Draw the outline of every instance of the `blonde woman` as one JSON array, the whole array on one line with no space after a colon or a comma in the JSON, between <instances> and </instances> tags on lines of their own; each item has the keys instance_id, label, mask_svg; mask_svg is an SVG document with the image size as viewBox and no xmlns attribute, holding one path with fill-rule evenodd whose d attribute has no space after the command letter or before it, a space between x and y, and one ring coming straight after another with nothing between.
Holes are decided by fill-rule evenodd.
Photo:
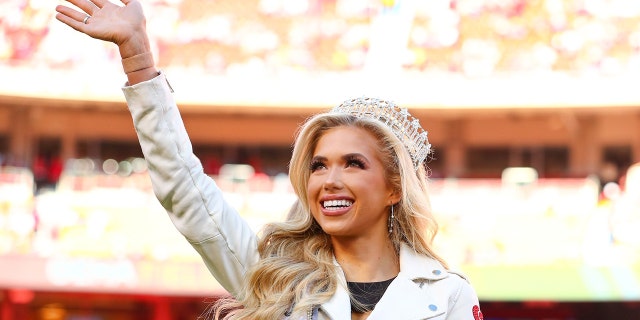
<instances>
[{"instance_id":1,"label":"blonde woman","mask_svg":"<svg viewBox=\"0 0 640 320\"><path fill-rule=\"evenodd\" d=\"M155 193L177 228L200 254L213 275L233 298L219 300L206 317L220 319L482 319L477 297L471 285L460 275L450 271L430 246L438 228L431 214L427 193L427 172L424 162L430 150L426 133L408 112L390 102L371 98L348 100L328 112L311 117L301 128L296 140L290 165L290 178L298 198L285 222L269 224L259 238L224 199L215 182L205 175L198 159L193 155L191 145L167 80L154 66L140 3L135 0L124 0L121 6L105 0L67 0L77 8L58 6L56 18L76 30L95 38L112 42L118 45L128 82L123 89L149 169Z\"/></svg>"}]
</instances>

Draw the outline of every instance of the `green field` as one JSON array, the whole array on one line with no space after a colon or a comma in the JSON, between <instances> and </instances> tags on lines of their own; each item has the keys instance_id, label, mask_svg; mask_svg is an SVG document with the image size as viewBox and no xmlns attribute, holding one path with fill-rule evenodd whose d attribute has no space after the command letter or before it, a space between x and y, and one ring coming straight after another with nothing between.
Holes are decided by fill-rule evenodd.
<instances>
[{"instance_id":1,"label":"green field","mask_svg":"<svg viewBox=\"0 0 640 320\"><path fill-rule=\"evenodd\" d=\"M481 300L520 301L526 300L581 301L636 300L640 299L640 265L630 266L615 266L599 267L577 266L557 266L467 266L462 269L474 286Z\"/></svg>"}]
</instances>

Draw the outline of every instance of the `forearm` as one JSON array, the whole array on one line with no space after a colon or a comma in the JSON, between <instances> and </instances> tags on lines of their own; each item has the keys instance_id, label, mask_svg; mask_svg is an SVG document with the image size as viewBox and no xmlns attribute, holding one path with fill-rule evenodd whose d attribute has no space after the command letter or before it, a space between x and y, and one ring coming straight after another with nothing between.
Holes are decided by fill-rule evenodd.
<instances>
[{"instance_id":1,"label":"forearm","mask_svg":"<svg viewBox=\"0 0 640 320\"><path fill-rule=\"evenodd\" d=\"M200 161L193 154L191 144L168 85L163 74L150 81L123 88L133 118L136 131L144 154L147 161L154 190L158 199L169 214L172 221L177 228L200 254L210 270L224 288L233 294L237 293L243 281L247 270L258 260L257 241L256 235L239 215L225 200L221 191L210 177L204 174Z\"/></svg>"}]
</instances>

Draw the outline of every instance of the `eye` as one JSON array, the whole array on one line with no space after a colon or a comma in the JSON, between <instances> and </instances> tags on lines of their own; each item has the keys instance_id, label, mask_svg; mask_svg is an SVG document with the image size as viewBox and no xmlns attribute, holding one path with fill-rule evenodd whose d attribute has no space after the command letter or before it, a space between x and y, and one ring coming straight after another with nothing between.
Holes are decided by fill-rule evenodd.
<instances>
[{"instance_id":1,"label":"eye","mask_svg":"<svg viewBox=\"0 0 640 320\"><path fill-rule=\"evenodd\" d=\"M365 169L365 164L363 160L358 158L358 157L353 156L346 159L346 166L349 167L356 167L360 169Z\"/></svg>"},{"instance_id":2,"label":"eye","mask_svg":"<svg viewBox=\"0 0 640 320\"><path fill-rule=\"evenodd\" d=\"M325 163L319 160L313 160L309 166L309 170L312 172L314 172L320 169L325 168Z\"/></svg>"}]
</instances>

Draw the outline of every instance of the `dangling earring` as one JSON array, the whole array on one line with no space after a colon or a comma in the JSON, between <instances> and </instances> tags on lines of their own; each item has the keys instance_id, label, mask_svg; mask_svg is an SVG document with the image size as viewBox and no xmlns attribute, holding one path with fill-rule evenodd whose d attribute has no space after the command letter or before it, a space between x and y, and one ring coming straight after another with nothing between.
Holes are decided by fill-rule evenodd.
<instances>
[{"instance_id":1,"label":"dangling earring","mask_svg":"<svg viewBox=\"0 0 640 320\"><path fill-rule=\"evenodd\" d=\"M389 217L388 226L388 232L390 235L393 231L394 212L394 206L392 203L391 208L391 212Z\"/></svg>"}]
</instances>

